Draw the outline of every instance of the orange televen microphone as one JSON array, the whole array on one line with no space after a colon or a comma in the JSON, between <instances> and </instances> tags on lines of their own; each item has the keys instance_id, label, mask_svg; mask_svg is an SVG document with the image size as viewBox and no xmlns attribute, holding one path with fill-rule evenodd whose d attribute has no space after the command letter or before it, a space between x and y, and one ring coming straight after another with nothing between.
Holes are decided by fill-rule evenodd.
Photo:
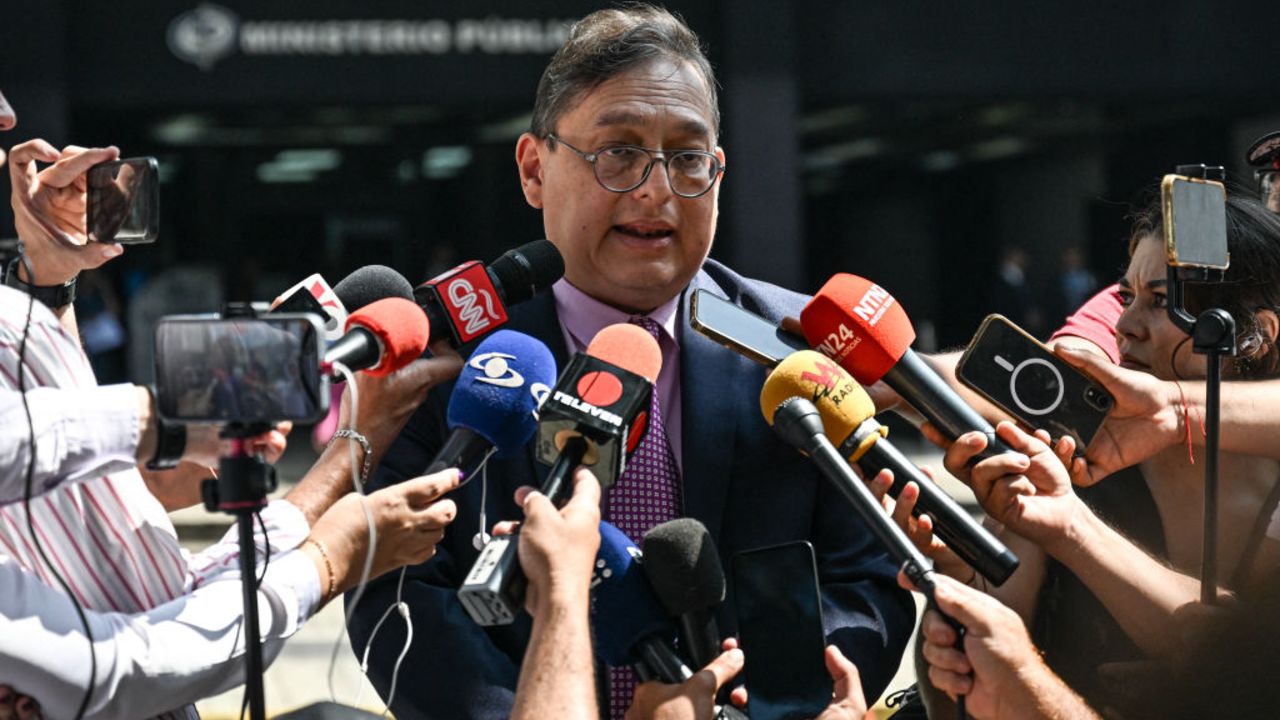
<instances>
[{"instance_id":1,"label":"orange televen microphone","mask_svg":"<svg viewBox=\"0 0 1280 720\"><path fill-rule=\"evenodd\" d=\"M903 308L886 290L866 279L841 272L832 277L807 304L801 314L801 324L809 345L835 360L862 385L870 385L882 379L949 439L953 440L966 432L977 430L987 435L987 446L978 459L1011 450L996 436L993 426L962 399L910 346L915 338L914 330Z\"/></svg>"},{"instance_id":2,"label":"orange televen microphone","mask_svg":"<svg viewBox=\"0 0 1280 720\"><path fill-rule=\"evenodd\" d=\"M829 359L814 351L797 351L779 364L766 380L761 393L761 410L772 425L774 412L786 399L798 396L811 401L820 412L825 435L838 446L839 454L859 466L869 478L886 467L894 472L894 482L888 493L896 499L907 482L916 482L920 492L913 514L928 513L933 519L937 535L962 559L991 582L999 586L1015 571L1019 563L1017 556L977 522L952 498L886 439L888 430L874 419L874 404L861 386L847 373ZM847 495L850 488L840 488Z\"/></svg>"}]
</instances>

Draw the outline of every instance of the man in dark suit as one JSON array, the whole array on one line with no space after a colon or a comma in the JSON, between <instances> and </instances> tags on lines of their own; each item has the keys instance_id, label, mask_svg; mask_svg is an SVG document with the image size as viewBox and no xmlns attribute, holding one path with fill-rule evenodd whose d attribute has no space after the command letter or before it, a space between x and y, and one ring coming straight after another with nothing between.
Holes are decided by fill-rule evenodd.
<instances>
[{"instance_id":1,"label":"man in dark suit","mask_svg":"<svg viewBox=\"0 0 1280 720\"><path fill-rule=\"evenodd\" d=\"M543 340L562 366L605 325L634 321L655 335L663 356L649 431L638 451L647 461L632 463L603 501L604 516L635 537L665 518L683 515L700 519L716 541L725 564L739 550L808 539L817 554L827 639L858 665L868 699L878 697L896 670L915 616L910 598L895 585L895 567L845 503L801 456L775 438L757 408L764 369L698 335L688 327L689 297L703 288L774 321L799 312L804 296L742 276L709 259L725 152L717 145L719 118L712 71L692 31L664 10L635 7L594 13L575 26L566 45L554 56L539 85L531 130L519 139L516 156L523 192L530 205L542 211L546 233L565 257L566 276L549 292L513 309L509 326ZM548 470L530 451L519 457L488 462L486 494L478 477L455 494L458 516L432 562L410 569L401 594L413 616L415 641L404 663L392 709L399 718L495 718L508 716L530 627L526 617L507 627L481 628L469 619L455 592L478 552L473 545L483 498L488 521L520 517L512 493L521 485L537 486ZM427 466L446 436L445 413L451 387L434 390L387 454L372 484L376 487L416 476ZM398 594L396 576L371 585L349 627L356 654L363 653L375 624ZM388 621L371 647L369 677L385 696L405 637L402 622ZM629 705L635 681L612 669L601 673L602 714L619 718ZM724 634L737 632L726 602L718 620Z\"/></svg>"}]
</instances>

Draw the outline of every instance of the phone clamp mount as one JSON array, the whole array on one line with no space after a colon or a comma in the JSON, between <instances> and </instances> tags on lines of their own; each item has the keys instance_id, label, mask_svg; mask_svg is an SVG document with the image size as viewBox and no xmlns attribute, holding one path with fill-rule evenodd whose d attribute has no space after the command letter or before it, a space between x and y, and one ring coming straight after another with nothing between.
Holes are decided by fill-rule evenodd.
<instances>
[{"instance_id":1,"label":"phone clamp mount","mask_svg":"<svg viewBox=\"0 0 1280 720\"><path fill-rule=\"evenodd\" d=\"M264 673L257 595L256 549L253 531L255 516L267 503L267 496L278 486L275 468L252 451L249 439L273 430L273 426L267 423L250 423L232 422L221 428L220 437L231 442L230 452L219 459L216 477L202 481L201 492L205 508L211 512L220 511L236 516L239 542L239 562L244 608L243 628L246 652L246 689L251 719L265 720ZM258 314L249 303L227 303L222 314L224 318L253 318ZM269 542L264 528L264 545L269 558Z\"/></svg>"},{"instance_id":2,"label":"phone clamp mount","mask_svg":"<svg viewBox=\"0 0 1280 720\"><path fill-rule=\"evenodd\" d=\"M1223 358L1237 354L1235 320L1225 309L1209 308L1194 316L1185 308L1185 286L1189 281L1200 284L1224 282L1225 269L1167 265L1167 314L1172 323L1191 337L1193 353L1206 355L1205 462L1203 537L1201 587L1201 602L1207 605L1215 604L1217 599L1218 491L1219 465L1221 368ZM1225 177L1225 168L1195 164L1176 166L1175 174L1200 179L1222 181Z\"/></svg>"}]
</instances>

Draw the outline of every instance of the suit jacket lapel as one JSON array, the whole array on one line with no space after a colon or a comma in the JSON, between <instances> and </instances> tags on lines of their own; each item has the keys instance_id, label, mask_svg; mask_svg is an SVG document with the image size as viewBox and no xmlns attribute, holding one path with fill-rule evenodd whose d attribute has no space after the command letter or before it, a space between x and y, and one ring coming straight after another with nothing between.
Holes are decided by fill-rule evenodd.
<instances>
[{"instance_id":1,"label":"suit jacket lapel","mask_svg":"<svg viewBox=\"0 0 1280 720\"><path fill-rule=\"evenodd\" d=\"M729 488L735 437L739 413L734 409L733 400L743 391L730 385L738 373L739 356L700 334L689 325L689 305L694 289L704 289L723 297L728 296L706 273L700 271L685 291L678 320L680 334L683 474L684 514L699 519L708 529L713 539L718 540Z\"/></svg>"}]
</instances>

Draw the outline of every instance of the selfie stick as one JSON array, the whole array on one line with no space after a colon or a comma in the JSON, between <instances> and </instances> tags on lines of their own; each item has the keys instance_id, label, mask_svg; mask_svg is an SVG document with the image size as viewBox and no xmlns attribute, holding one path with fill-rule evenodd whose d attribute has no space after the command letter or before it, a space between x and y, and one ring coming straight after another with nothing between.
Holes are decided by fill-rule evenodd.
<instances>
[{"instance_id":1,"label":"selfie stick","mask_svg":"<svg viewBox=\"0 0 1280 720\"><path fill-rule=\"evenodd\" d=\"M265 720L262 647L258 613L256 559L253 531L255 516L266 504L266 496L277 487L276 469L252 452L248 439L273 430L269 423L249 423L231 422L222 429L220 437L231 441L231 453L220 458L216 477L204 480L200 489L206 510L226 512L236 517L239 542L239 560L244 610L243 628L246 653L246 692L252 720ZM244 305L229 303L223 317L253 316L253 310Z\"/></svg>"},{"instance_id":2,"label":"selfie stick","mask_svg":"<svg viewBox=\"0 0 1280 720\"><path fill-rule=\"evenodd\" d=\"M1220 414L1221 363L1223 356L1234 356L1236 351L1234 319L1227 311L1217 308L1208 308L1194 317L1184 307L1184 283L1221 281L1224 270L1172 264L1167 267L1168 302L1167 311L1171 322L1192 337L1193 352L1206 355L1205 472L1201 592L1201 602L1207 605L1215 604L1217 599L1218 479ZM1176 174L1195 178L1221 180L1225 177L1224 168L1201 165L1177 165Z\"/></svg>"}]
</instances>

